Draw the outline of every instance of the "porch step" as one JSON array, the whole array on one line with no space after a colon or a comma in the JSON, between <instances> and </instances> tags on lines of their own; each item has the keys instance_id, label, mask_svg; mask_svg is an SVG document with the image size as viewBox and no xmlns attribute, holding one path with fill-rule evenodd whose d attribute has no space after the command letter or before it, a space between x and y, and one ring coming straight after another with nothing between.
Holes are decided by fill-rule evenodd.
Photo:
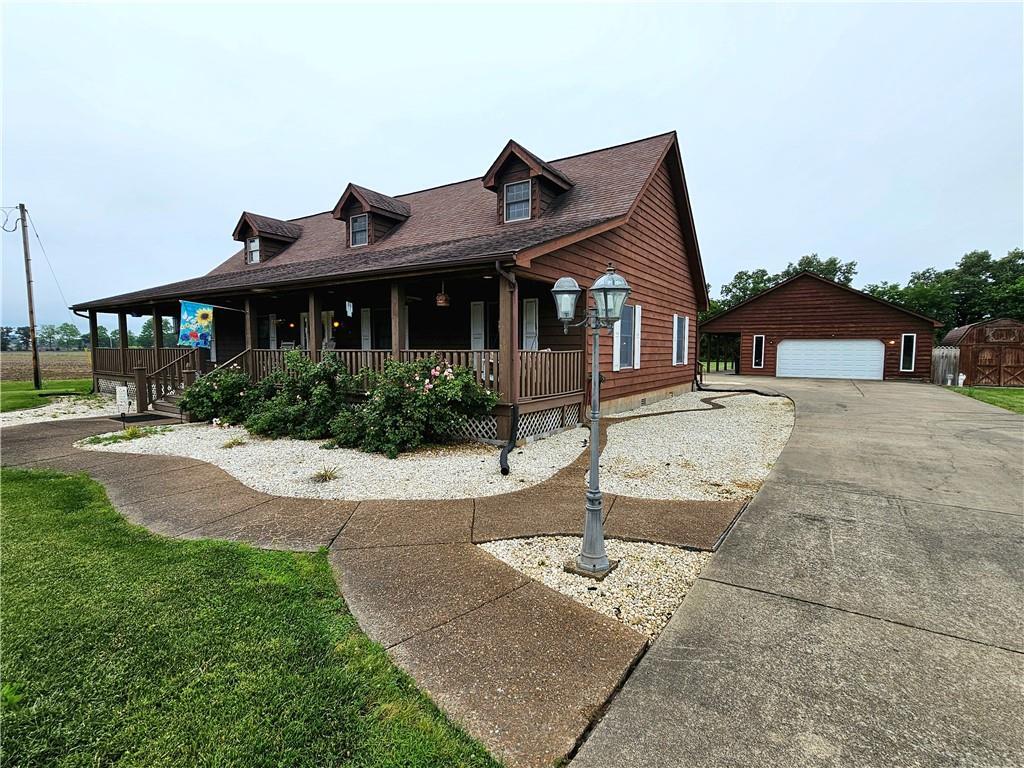
<instances>
[{"instance_id":1,"label":"porch step","mask_svg":"<svg viewBox=\"0 0 1024 768\"><path fill-rule=\"evenodd\" d=\"M151 404L151 410L160 413L172 416L181 416L181 411L177 403L177 397L172 403L169 398L165 398L156 401Z\"/></svg>"}]
</instances>

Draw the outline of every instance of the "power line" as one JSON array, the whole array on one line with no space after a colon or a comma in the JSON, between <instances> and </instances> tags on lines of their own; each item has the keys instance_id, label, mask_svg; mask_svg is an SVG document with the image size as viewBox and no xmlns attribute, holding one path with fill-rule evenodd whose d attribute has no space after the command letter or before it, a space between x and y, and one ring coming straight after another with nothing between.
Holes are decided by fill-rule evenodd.
<instances>
[{"instance_id":1,"label":"power line","mask_svg":"<svg viewBox=\"0 0 1024 768\"><path fill-rule=\"evenodd\" d=\"M70 306L63 292L62 288L50 261L48 255L39 235L31 215L26 209L27 216L33 232L39 245L52 276L60 294L65 308Z\"/></svg>"}]
</instances>

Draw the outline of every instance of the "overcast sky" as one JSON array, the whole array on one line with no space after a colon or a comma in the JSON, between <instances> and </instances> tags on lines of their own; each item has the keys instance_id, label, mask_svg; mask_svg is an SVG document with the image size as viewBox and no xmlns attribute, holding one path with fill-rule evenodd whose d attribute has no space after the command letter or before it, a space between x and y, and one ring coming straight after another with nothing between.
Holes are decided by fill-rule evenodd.
<instances>
[{"instance_id":1,"label":"overcast sky","mask_svg":"<svg viewBox=\"0 0 1024 768\"><path fill-rule=\"evenodd\" d=\"M393 195L482 174L510 136L548 160L671 130L678 130L704 264L713 293L739 269L779 269L808 252L859 262L856 285L883 280L904 281L914 269L951 266L966 250L987 249L1000 257L1023 240L1022 5L864 4L837 5L451 6L156 6L3 6L3 206L27 203L68 302L87 300L203 274L235 250L230 232L243 209L286 219L331 208L349 180ZM25 299L19 234L3 233L3 324L25 324ZM34 239L38 323L72 321Z\"/></svg>"}]
</instances>

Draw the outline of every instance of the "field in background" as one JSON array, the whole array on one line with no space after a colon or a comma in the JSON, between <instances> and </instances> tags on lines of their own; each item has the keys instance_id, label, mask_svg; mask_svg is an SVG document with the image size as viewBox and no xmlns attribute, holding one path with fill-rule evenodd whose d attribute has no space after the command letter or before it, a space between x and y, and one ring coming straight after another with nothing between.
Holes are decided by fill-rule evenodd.
<instances>
[{"instance_id":1,"label":"field in background","mask_svg":"<svg viewBox=\"0 0 1024 768\"><path fill-rule=\"evenodd\" d=\"M40 362L43 378L66 380L91 377L91 370L89 352L85 351L52 352L43 350L40 354ZM32 381L31 352L0 352L0 380L9 381Z\"/></svg>"}]
</instances>

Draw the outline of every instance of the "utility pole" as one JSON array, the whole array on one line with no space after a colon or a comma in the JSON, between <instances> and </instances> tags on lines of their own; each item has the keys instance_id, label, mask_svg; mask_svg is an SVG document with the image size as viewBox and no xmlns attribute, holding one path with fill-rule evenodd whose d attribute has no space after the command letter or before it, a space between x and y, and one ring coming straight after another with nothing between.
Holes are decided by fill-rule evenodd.
<instances>
[{"instance_id":1,"label":"utility pole","mask_svg":"<svg viewBox=\"0 0 1024 768\"><path fill-rule=\"evenodd\" d=\"M32 358L34 388L38 390L42 388L42 384L36 335L32 277L29 244L27 213L26 206L22 203L18 205L22 234L28 305L29 323L29 333Z\"/></svg>"}]
</instances>

